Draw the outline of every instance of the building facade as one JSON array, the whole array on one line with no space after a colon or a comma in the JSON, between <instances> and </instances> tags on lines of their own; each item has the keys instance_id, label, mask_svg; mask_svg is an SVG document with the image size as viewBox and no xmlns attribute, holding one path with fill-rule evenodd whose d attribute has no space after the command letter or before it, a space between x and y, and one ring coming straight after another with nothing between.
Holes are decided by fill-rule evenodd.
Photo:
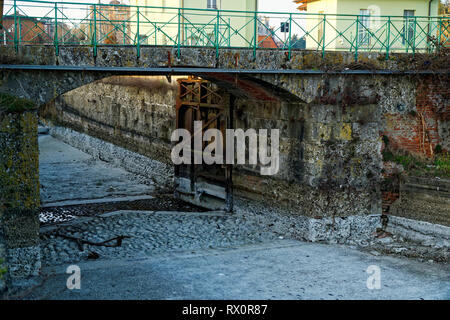
<instances>
[{"instance_id":1,"label":"building facade","mask_svg":"<svg viewBox=\"0 0 450 320\"><path fill-rule=\"evenodd\" d=\"M3 17L2 22L2 28L0 31L0 42L5 45L9 43L13 43L16 35L17 40L24 44L37 44L47 42L49 39L48 35L44 32L45 27L43 23L33 18L27 17L22 15L18 15L15 20L14 16L7 16ZM17 30L14 29L17 25Z\"/></svg>"},{"instance_id":2,"label":"building facade","mask_svg":"<svg viewBox=\"0 0 450 320\"><path fill-rule=\"evenodd\" d=\"M82 42L87 43L94 41L103 44L111 45L118 44L130 44L133 42L130 36L131 32L130 25L130 7L123 4L121 1L114 0L109 2L109 5L90 5L88 11L88 19L79 25L79 30L73 30L79 37Z\"/></svg>"},{"instance_id":3,"label":"building facade","mask_svg":"<svg viewBox=\"0 0 450 320\"><path fill-rule=\"evenodd\" d=\"M257 0L141 0L131 0L131 35L142 44L161 45L175 45L178 41L179 32L181 45L198 46L212 45L217 42L222 46L247 47L253 43L255 30L254 16L253 12L257 10ZM217 20L217 10L220 10L220 16ZM232 11L248 11L248 13L236 12Z\"/></svg>"},{"instance_id":4,"label":"building facade","mask_svg":"<svg viewBox=\"0 0 450 320\"><path fill-rule=\"evenodd\" d=\"M322 48L325 43L326 50L348 50L356 47L360 50L371 50L378 49L382 52L387 46L394 51L422 50L426 51L431 44L427 36L438 37L440 28L439 19L429 19L438 15L439 0L399 0L395 1L387 0L293 0L299 5L298 9L306 14L305 19L305 28L310 34L306 36L306 49L315 49ZM338 16L340 15L353 15L351 16Z\"/></svg>"}]
</instances>

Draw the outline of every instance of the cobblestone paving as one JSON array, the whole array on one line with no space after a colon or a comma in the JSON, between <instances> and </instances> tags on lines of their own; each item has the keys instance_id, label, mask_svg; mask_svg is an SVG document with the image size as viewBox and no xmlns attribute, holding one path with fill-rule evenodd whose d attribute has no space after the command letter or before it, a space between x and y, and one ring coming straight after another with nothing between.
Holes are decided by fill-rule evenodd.
<instances>
[{"instance_id":1,"label":"cobblestone paving","mask_svg":"<svg viewBox=\"0 0 450 320\"><path fill-rule=\"evenodd\" d=\"M269 231L261 231L261 226L241 216L232 216L224 214L207 212L203 213L166 212L156 211L118 211L111 215L103 215L74 223L44 228L41 233L41 246L44 265L54 265L75 262L92 258L133 258L180 251L193 251L201 249L234 247L246 244L255 244L278 239L277 235ZM101 242L119 236L128 236L119 247L107 247L84 244L84 251L81 251L76 241L63 238L67 236L95 242Z\"/></svg>"},{"instance_id":2,"label":"cobblestone paving","mask_svg":"<svg viewBox=\"0 0 450 320\"><path fill-rule=\"evenodd\" d=\"M55 207L46 207L40 209L40 219L41 225L53 224L57 223L70 221L78 217L89 217L98 215L109 212L122 210L133 211L171 211L194 212L204 212L208 210L190 204L181 200L174 198L173 195L165 194L154 194L154 198L150 199L132 201L106 202L87 204L83 204Z\"/></svg>"}]
</instances>

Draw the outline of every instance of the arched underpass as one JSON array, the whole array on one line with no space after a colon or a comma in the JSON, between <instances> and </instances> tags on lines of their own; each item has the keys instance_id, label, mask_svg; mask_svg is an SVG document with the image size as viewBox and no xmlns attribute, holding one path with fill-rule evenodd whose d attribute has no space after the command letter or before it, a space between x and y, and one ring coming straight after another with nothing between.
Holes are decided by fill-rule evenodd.
<instances>
[{"instance_id":1,"label":"arched underpass","mask_svg":"<svg viewBox=\"0 0 450 320\"><path fill-rule=\"evenodd\" d=\"M93 249L100 257L123 258L179 250L202 250L208 247L230 247L247 243L273 241L279 236L316 241L349 242L369 236L378 225L381 209L380 180L382 135L395 136L395 131L386 120L395 117L403 119L420 107L416 101L421 89L417 80L398 75L292 74L261 74L254 77L216 72L198 73L235 96L234 107L235 127L240 128L279 128L282 132L280 139L281 169L276 177L260 177L253 166L236 167L233 176L235 216L218 213L173 215L161 212L122 212L93 218L78 225L64 227L65 235L74 238L96 235L92 242L129 235L118 231L127 229L133 238L124 238L122 247ZM149 175L165 177L160 168L172 167L168 160L170 145L167 138L175 126L175 102L167 110L173 108L167 123L152 128L153 135L147 133L145 125L137 130L130 130L148 119L158 119L162 113L138 112L146 107L146 100L122 102L119 107L109 104L120 116L101 120L102 113L87 114L85 110L101 99L82 100L97 96L103 91L88 90L77 99L68 95L46 109L56 123L67 127L52 127L53 134L112 163L124 165L127 169L142 170L150 163L159 165ZM57 240L49 235L44 238L44 254L52 258L49 262L63 265L73 260L98 257L88 251L81 251L74 239ZM84 71L55 84L70 84L72 88L105 76L91 71ZM104 141L128 148L157 161L138 165L142 158L135 156L118 158L117 149ZM43 72L36 78L24 76L28 71L11 75L11 71L3 71L2 80L18 77L37 83ZM56 95L50 92L35 90L38 101ZM12 82L2 81L3 89L21 91L21 85L7 86ZM20 249L29 247L37 242L24 242L19 244ZM32 273L39 269L25 268L17 271ZM120 117L122 110L127 114L126 121ZM92 86L105 86L109 83L100 82ZM101 139L86 137L86 133ZM422 83L430 80L424 75ZM113 90L103 90L114 95ZM430 146L437 143L429 140ZM23 258L23 252L16 255ZM408 123L405 127L416 125Z\"/></svg>"}]
</instances>

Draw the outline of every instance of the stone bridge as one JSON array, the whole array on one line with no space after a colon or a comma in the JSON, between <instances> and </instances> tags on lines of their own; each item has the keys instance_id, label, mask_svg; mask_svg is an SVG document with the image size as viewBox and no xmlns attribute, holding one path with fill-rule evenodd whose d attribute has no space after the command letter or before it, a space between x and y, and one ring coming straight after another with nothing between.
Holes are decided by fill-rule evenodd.
<instances>
[{"instance_id":1,"label":"stone bridge","mask_svg":"<svg viewBox=\"0 0 450 320\"><path fill-rule=\"evenodd\" d=\"M220 49L218 57L214 48L183 48L181 56L177 59L176 50L165 47L141 47L139 59L135 47L120 47L108 46L98 47L96 56L90 46L71 46L59 47L57 56L54 46L21 46L18 52L12 47L0 47L0 91L20 97L28 98L41 105L68 91L102 78L113 75L197 75L218 83L237 96L261 100L281 99L290 100L297 98L310 103L314 98L320 81L323 77L338 79L379 75L388 78L413 74L447 74L448 70L431 56L427 59L422 57L419 63L411 60L411 54L393 53L387 61L383 53L360 53L357 62L352 52L343 52L329 51L323 58L321 52L304 50L292 51L290 59L284 50L258 50L255 57L252 49ZM299 80L307 78L316 81L299 84ZM431 64L435 64L441 68L430 71ZM366 92L359 92L360 96L367 98ZM345 89L336 87L337 91Z\"/></svg>"},{"instance_id":2,"label":"stone bridge","mask_svg":"<svg viewBox=\"0 0 450 320\"><path fill-rule=\"evenodd\" d=\"M65 93L103 78L118 75L164 75L169 79L176 75L194 75L215 83L227 94L235 97L235 128L277 128L281 130L280 143L280 172L272 177L262 177L255 174L254 168L242 167L233 172L233 187L246 197L255 198L281 208L301 221L293 234L314 240L328 240L341 241L361 232L368 234L373 231L382 212L382 191L383 179L389 169L383 159L383 152L387 150L431 157L437 145L448 151L450 107L448 91L448 56L394 54L387 61L384 54L361 53L356 62L354 54L345 52L326 52L323 58L321 52L293 50L289 58L285 51L257 50L255 58L253 50L241 49L220 49L218 56L215 49L201 48L183 48L179 59L174 50L163 47L141 47L139 59L134 47L98 46L96 56L90 46L61 46L57 55L53 46L22 46L17 53L13 47L0 47L0 92L31 100L39 106L43 106ZM38 257L38 253L31 253L36 246L37 227L15 211L9 217L5 208L3 226L20 221L34 227L14 235L5 229L6 246L15 252L10 258L18 276L36 273L35 263L23 262ZM7 117L2 114L2 136L16 138L22 134L10 130L10 124L19 121L31 125L24 134L35 140L32 129L37 123L36 119L27 115ZM26 188L31 198L29 208L17 206L30 217L29 212L38 209L38 188ZM167 151L160 161L170 167L170 137L164 136L162 149ZM13 152L33 152L25 141L21 146L9 147ZM175 111L170 113L163 119L173 130ZM156 138L134 128L128 128L141 137ZM6 165L0 167L7 183L9 169ZM17 158L12 155L1 159L6 164ZM73 123L61 121L64 125L82 130ZM34 161L28 168L36 171L36 157L31 157ZM8 197L7 188L2 186L2 198ZM36 172L31 172L34 183L38 184ZM115 141L104 132L97 135ZM29 239L23 242L12 240L18 237Z\"/></svg>"}]
</instances>

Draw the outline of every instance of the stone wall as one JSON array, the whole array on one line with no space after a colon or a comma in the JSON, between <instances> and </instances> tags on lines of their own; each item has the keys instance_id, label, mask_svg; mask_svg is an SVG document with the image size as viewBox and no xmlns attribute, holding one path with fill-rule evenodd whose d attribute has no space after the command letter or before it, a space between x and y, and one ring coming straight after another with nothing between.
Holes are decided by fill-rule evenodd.
<instances>
[{"instance_id":1,"label":"stone wall","mask_svg":"<svg viewBox=\"0 0 450 320\"><path fill-rule=\"evenodd\" d=\"M259 195L261 200L269 200L297 215L301 214L310 217L326 217L376 214L381 212L379 185L381 162L376 105L353 106L346 110L340 106L311 103L267 102L238 100L236 106L235 127L244 129L253 128L280 129L280 171L274 176L261 176L257 168L246 166L236 166L233 181L240 194L244 193L247 197L254 198Z\"/></svg>"},{"instance_id":2,"label":"stone wall","mask_svg":"<svg viewBox=\"0 0 450 320\"><path fill-rule=\"evenodd\" d=\"M58 46L58 55L54 46L35 46L20 46L17 53L13 46L4 48L0 53L0 63L14 65L11 70L5 69L0 70L0 92L31 99L41 106L60 95L88 83L107 76L125 74L146 75L153 74L166 75L168 70L158 71L154 68L166 68L189 67L199 70L191 72L205 78L217 69L238 70L236 74L241 74L240 70L266 70L294 71L304 70L305 74L316 73L320 74L325 73L333 74L358 72L388 74L392 72L406 78L402 72L428 73L432 71L440 75L446 74L450 67L450 60L447 53L413 55L393 52L388 60L383 52L359 52L357 62L353 52L325 52L325 57L320 51L306 50L292 50L290 59L285 50L259 50L255 52L250 49L220 49L217 53L215 48L182 48L179 56L176 48L145 46L140 47L140 55L137 57L137 48L130 46L126 47L106 46ZM273 79L278 77L283 83L286 74L273 73L266 77L268 86L274 85ZM43 68L25 69L17 65L52 66L51 70ZM293 94L299 87L294 82L290 84ZM199 68L211 68L207 72Z\"/></svg>"},{"instance_id":3,"label":"stone wall","mask_svg":"<svg viewBox=\"0 0 450 320\"><path fill-rule=\"evenodd\" d=\"M280 129L280 172L273 177L264 177L259 174L259 168L235 165L233 180L236 192L249 198L269 200L297 215L305 215L310 217L335 216L345 216L381 213L381 197L379 193L379 181L381 168L380 139L379 135L380 119L379 107L369 99L353 101L344 106L317 98L324 92L315 92L311 89L310 103L278 99L266 101L237 98L235 109L235 128ZM122 78L115 77L103 80L67 93L42 109L41 115L55 124L71 128L136 152L167 165L171 165L170 154L170 135L175 125L175 106L176 88L164 78L155 79L142 77ZM312 76L301 79L304 89L322 85L328 81L322 77ZM343 88L354 83L352 78L350 83L342 83ZM331 83L339 82L341 78L332 78Z\"/></svg>"},{"instance_id":4,"label":"stone wall","mask_svg":"<svg viewBox=\"0 0 450 320\"><path fill-rule=\"evenodd\" d=\"M407 153L417 157L426 158L432 158L438 144L444 152L450 150L450 93L449 80L448 76L440 75L442 76L423 76L412 80L411 83L415 85L410 92L410 96L414 104L410 105L400 100L390 111L383 114L385 125L383 133L386 137L389 144L389 149L394 152Z\"/></svg>"},{"instance_id":5,"label":"stone wall","mask_svg":"<svg viewBox=\"0 0 450 320\"><path fill-rule=\"evenodd\" d=\"M433 103L433 116L429 120L440 119L435 131L433 144L445 145L448 136L441 128L448 122L445 104L445 89L446 77L431 84L428 76L369 75L259 75L260 80L266 80L294 95L282 97L276 95L262 96L259 100L242 97L236 98L234 128L280 129L280 172L272 177L261 176L257 167L235 165L233 176L235 192L246 197L269 202L286 209L291 213L315 218L378 214L382 214L382 198L385 214L398 195L398 187L382 183L385 164L382 157L385 138L400 143L392 145L411 151L408 144L401 143L418 125L417 119L411 120L428 103L421 96L425 90ZM175 125L175 109L176 87L163 78L156 78L127 77L106 79L65 94L43 109L42 115L60 125L66 126L139 153L171 167L170 154L170 134ZM421 88L428 83L428 89ZM380 187L384 192L382 197Z\"/></svg>"},{"instance_id":6,"label":"stone wall","mask_svg":"<svg viewBox=\"0 0 450 320\"><path fill-rule=\"evenodd\" d=\"M11 112L1 109L0 116L0 227L0 252L7 268L7 279L14 280L36 275L40 268L39 229L38 211L39 207L39 155L37 137L37 115L35 111Z\"/></svg>"},{"instance_id":7,"label":"stone wall","mask_svg":"<svg viewBox=\"0 0 450 320\"><path fill-rule=\"evenodd\" d=\"M442 178L407 177L400 183L400 198L392 205L390 213L395 216L399 216L410 219L419 220L450 227L450 180Z\"/></svg>"},{"instance_id":8,"label":"stone wall","mask_svg":"<svg viewBox=\"0 0 450 320\"><path fill-rule=\"evenodd\" d=\"M125 148L166 164L171 164L170 154L171 146L170 136L175 125L176 114L175 110L176 86L174 81L170 83L163 77L111 77L80 88L67 93L59 97L41 110L41 114L47 119L55 123L93 136Z\"/></svg>"},{"instance_id":9,"label":"stone wall","mask_svg":"<svg viewBox=\"0 0 450 320\"><path fill-rule=\"evenodd\" d=\"M391 206L387 231L419 243L439 247L437 248L450 247L450 180L444 178L414 177L406 177L401 181L399 191L399 198Z\"/></svg>"}]
</instances>

